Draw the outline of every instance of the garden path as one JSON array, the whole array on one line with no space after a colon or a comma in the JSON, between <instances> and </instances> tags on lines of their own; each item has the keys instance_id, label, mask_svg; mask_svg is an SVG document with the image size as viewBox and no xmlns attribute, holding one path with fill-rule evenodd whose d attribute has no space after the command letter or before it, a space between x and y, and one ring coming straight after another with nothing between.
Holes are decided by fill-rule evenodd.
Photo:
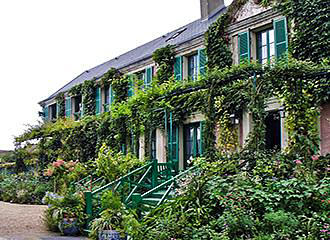
<instances>
[{"instance_id":1,"label":"garden path","mask_svg":"<svg viewBox=\"0 0 330 240\"><path fill-rule=\"evenodd\" d=\"M65 240L73 240L86 239L88 238L76 237L62 237L55 233L49 232L43 224L42 219L43 212L46 206L36 205L25 205L15 204L0 202L0 240Z\"/></svg>"}]
</instances>

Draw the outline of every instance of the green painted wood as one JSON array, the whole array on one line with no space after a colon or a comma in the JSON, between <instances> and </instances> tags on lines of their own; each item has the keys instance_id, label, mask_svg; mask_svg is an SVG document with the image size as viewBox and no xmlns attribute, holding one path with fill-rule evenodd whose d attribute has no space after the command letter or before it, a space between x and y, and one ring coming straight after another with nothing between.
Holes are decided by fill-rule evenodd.
<instances>
[{"instance_id":1,"label":"green painted wood","mask_svg":"<svg viewBox=\"0 0 330 240\"><path fill-rule=\"evenodd\" d=\"M72 108L71 110L72 106L71 101L71 97L66 97L65 100L65 114L66 118L71 118L71 114Z\"/></svg>"},{"instance_id":2,"label":"green painted wood","mask_svg":"<svg viewBox=\"0 0 330 240\"><path fill-rule=\"evenodd\" d=\"M43 109L44 117L44 121L50 120L49 119L49 107L47 106L46 105Z\"/></svg>"},{"instance_id":3,"label":"green painted wood","mask_svg":"<svg viewBox=\"0 0 330 240\"><path fill-rule=\"evenodd\" d=\"M146 68L145 72L144 85L144 89L147 89L151 87L152 81L152 67L147 67L149 68Z\"/></svg>"},{"instance_id":4,"label":"green painted wood","mask_svg":"<svg viewBox=\"0 0 330 240\"><path fill-rule=\"evenodd\" d=\"M182 81L183 79L183 57L181 56L179 56L175 58L174 71L174 76L175 80Z\"/></svg>"},{"instance_id":5,"label":"green painted wood","mask_svg":"<svg viewBox=\"0 0 330 240\"><path fill-rule=\"evenodd\" d=\"M249 63L250 61L250 42L249 31L247 31L238 34L238 40L239 58L239 62L241 63L247 60Z\"/></svg>"},{"instance_id":6,"label":"green painted wood","mask_svg":"<svg viewBox=\"0 0 330 240\"><path fill-rule=\"evenodd\" d=\"M86 213L88 218L87 221L87 226L89 226L89 223L92 221L93 217L93 204L92 200L93 200L92 196L92 192L88 191L84 192L85 201L86 205Z\"/></svg>"},{"instance_id":7,"label":"green painted wood","mask_svg":"<svg viewBox=\"0 0 330 240\"><path fill-rule=\"evenodd\" d=\"M274 20L273 25L274 29L275 45L275 53L277 58L280 58L284 56L285 53L286 55L288 48L288 41L287 26L287 22L285 17L282 18Z\"/></svg>"},{"instance_id":8,"label":"green painted wood","mask_svg":"<svg viewBox=\"0 0 330 240\"><path fill-rule=\"evenodd\" d=\"M204 49L199 49L198 52L198 58L199 70L199 74L202 76L206 74L207 60L206 50Z\"/></svg>"},{"instance_id":9,"label":"green painted wood","mask_svg":"<svg viewBox=\"0 0 330 240\"><path fill-rule=\"evenodd\" d=\"M205 126L205 121L201 121L200 124L200 139L201 137L200 144L200 154L202 158L203 155L204 141L203 137L204 139L204 133L203 133Z\"/></svg>"},{"instance_id":10,"label":"green painted wood","mask_svg":"<svg viewBox=\"0 0 330 240\"><path fill-rule=\"evenodd\" d=\"M96 105L95 111L96 115L99 115L101 112L101 89L102 88L98 87L96 89L95 101Z\"/></svg>"}]
</instances>

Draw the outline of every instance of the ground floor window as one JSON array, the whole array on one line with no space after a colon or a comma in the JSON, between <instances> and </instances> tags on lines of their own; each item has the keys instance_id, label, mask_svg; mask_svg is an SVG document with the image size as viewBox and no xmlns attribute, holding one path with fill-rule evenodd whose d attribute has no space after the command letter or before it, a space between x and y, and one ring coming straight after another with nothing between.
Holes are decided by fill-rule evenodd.
<instances>
[{"instance_id":1,"label":"ground floor window","mask_svg":"<svg viewBox=\"0 0 330 240\"><path fill-rule=\"evenodd\" d=\"M281 121L280 112L278 111L269 111L265 121L266 129L266 137L265 141L266 145L266 149L273 150L280 150L281 148Z\"/></svg>"},{"instance_id":2,"label":"ground floor window","mask_svg":"<svg viewBox=\"0 0 330 240\"><path fill-rule=\"evenodd\" d=\"M184 126L184 168L189 168L192 164L192 160L197 157L200 157L202 154L201 129L201 123L193 123Z\"/></svg>"}]
</instances>

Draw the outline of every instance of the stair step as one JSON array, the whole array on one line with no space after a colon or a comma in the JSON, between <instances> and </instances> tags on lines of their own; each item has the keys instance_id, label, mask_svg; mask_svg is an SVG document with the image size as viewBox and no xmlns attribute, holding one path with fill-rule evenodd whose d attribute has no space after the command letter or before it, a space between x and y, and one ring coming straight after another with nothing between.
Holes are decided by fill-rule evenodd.
<instances>
[{"instance_id":1,"label":"stair step","mask_svg":"<svg viewBox=\"0 0 330 240\"><path fill-rule=\"evenodd\" d=\"M143 198L142 201L142 203L150 205L155 206L159 203L160 199L161 198Z\"/></svg>"},{"instance_id":2,"label":"stair step","mask_svg":"<svg viewBox=\"0 0 330 240\"><path fill-rule=\"evenodd\" d=\"M151 196L154 198L158 198L161 199L165 194L167 190L163 189L165 190L162 190L158 191L154 193L153 192ZM168 194L167 198L171 198L173 196L174 192L172 191Z\"/></svg>"}]
</instances>

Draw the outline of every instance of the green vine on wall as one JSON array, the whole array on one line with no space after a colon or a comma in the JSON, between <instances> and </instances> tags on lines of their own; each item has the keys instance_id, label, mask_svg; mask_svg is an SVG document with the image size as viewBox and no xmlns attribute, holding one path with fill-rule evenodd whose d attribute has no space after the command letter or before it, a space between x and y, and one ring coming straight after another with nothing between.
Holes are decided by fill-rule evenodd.
<instances>
[{"instance_id":1,"label":"green vine on wall","mask_svg":"<svg viewBox=\"0 0 330 240\"><path fill-rule=\"evenodd\" d=\"M168 46L158 49L153 53L152 58L155 62L157 66L157 75L158 83L161 84L171 79L173 75L173 68L175 61L175 47L171 45L166 45Z\"/></svg>"},{"instance_id":2,"label":"green vine on wall","mask_svg":"<svg viewBox=\"0 0 330 240\"><path fill-rule=\"evenodd\" d=\"M93 115L95 114L96 106L96 84L95 80L86 80L82 85L83 104L83 106L84 116Z\"/></svg>"},{"instance_id":3,"label":"green vine on wall","mask_svg":"<svg viewBox=\"0 0 330 240\"><path fill-rule=\"evenodd\" d=\"M58 117L61 118L65 117L65 98L64 93L60 93L56 96L55 101L56 99L56 103L58 107Z\"/></svg>"},{"instance_id":4,"label":"green vine on wall","mask_svg":"<svg viewBox=\"0 0 330 240\"><path fill-rule=\"evenodd\" d=\"M289 18L293 30L290 39L290 48L293 56L298 59L303 60L310 60L317 63L321 63L322 59L329 58L330 48L330 40L329 36L330 28L329 19L330 5L328 1L322 0L315 0L311 1L301 0L277 0L277 7L283 14Z\"/></svg>"}]
</instances>

